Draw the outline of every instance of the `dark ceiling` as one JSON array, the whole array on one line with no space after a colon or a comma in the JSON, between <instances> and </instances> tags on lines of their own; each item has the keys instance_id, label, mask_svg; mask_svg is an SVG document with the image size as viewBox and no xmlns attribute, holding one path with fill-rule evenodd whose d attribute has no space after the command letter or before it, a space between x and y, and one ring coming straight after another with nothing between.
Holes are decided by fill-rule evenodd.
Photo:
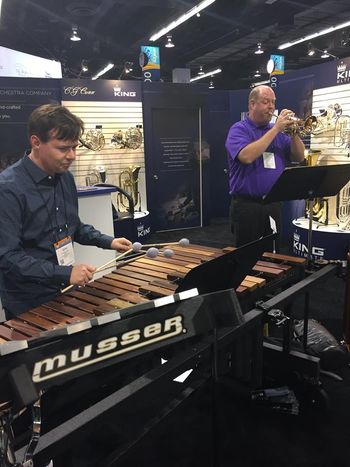
<instances>
[{"instance_id":1,"label":"dark ceiling","mask_svg":"<svg viewBox=\"0 0 350 467\"><path fill-rule=\"evenodd\" d=\"M150 45L149 36L189 9L198 4L199 0L3 0L0 24L0 45L24 52L61 61L64 77L89 77L111 60L116 66L103 78L114 79L142 79L138 59L141 45ZM312 57L307 56L307 42L280 52L276 49L279 44L308 35L321 29L350 20L350 0L314 0L294 1L286 0L218 0L203 11L199 17L195 16L171 32L176 48L165 49L166 36L153 43L161 48L161 76L164 81L171 81L173 68L190 68L192 76L196 75L201 64L205 71L220 67L224 71L213 80L217 89L248 88L256 70L265 71L270 53L284 53L286 70L302 68L322 62L318 53ZM320 50L326 48L336 57L350 56L350 27L321 37L311 42ZM77 42L69 41L73 25L77 26L81 41ZM133 72L128 76L124 73L125 62L134 62ZM254 55L257 42L261 42L265 53L261 55ZM81 72L82 59L87 61L89 72Z\"/></svg>"}]
</instances>

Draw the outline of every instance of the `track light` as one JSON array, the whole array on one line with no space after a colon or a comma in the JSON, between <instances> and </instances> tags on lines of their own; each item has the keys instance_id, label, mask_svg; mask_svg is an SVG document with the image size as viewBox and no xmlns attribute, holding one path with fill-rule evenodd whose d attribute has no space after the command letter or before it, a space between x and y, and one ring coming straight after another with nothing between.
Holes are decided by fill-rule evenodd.
<instances>
[{"instance_id":1,"label":"track light","mask_svg":"<svg viewBox=\"0 0 350 467\"><path fill-rule=\"evenodd\" d=\"M108 64L93 76L92 77L91 79L94 80L98 79L98 78L104 74L112 68L114 67L114 64L112 63L108 63Z\"/></svg>"},{"instance_id":2,"label":"track light","mask_svg":"<svg viewBox=\"0 0 350 467\"><path fill-rule=\"evenodd\" d=\"M200 65L200 68L198 72L198 75L203 75L204 74L203 67L204 66Z\"/></svg>"},{"instance_id":3,"label":"track light","mask_svg":"<svg viewBox=\"0 0 350 467\"><path fill-rule=\"evenodd\" d=\"M175 45L172 41L172 35L167 35L167 41L165 45L165 47L170 48L176 47L175 46Z\"/></svg>"},{"instance_id":4,"label":"track light","mask_svg":"<svg viewBox=\"0 0 350 467\"><path fill-rule=\"evenodd\" d=\"M340 42L340 44L342 47L346 47L350 45L350 34L345 31L343 31L342 34L342 38Z\"/></svg>"},{"instance_id":5,"label":"track light","mask_svg":"<svg viewBox=\"0 0 350 467\"><path fill-rule=\"evenodd\" d=\"M215 87L212 80L211 82L210 80L209 87L207 88L211 89L215 89Z\"/></svg>"},{"instance_id":6,"label":"track light","mask_svg":"<svg viewBox=\"0 0 350 467\"><path fill-rule=\"evenodd\" d=\"M211 4L215 2L215 0L204 0L200 3L192 8L175 20L150 37L149 41L155 41L166 34L198 13Z\"/></svg>"},{"instance_id":7,"label":"track light","mask_svg":"<svg viewBox=\"0 0 350 467\"><path fill-rule=\"evenodd\" d=\"M312 44L313 43L309 43L308 46L308 56L313 56L315 53L315 49Z\"/></svg>"},{"instance_id":8,"label":"track light","mask_svg":"<svg viewBox=\"0 0 350 467\"><path fill-rule=\"evenodd\" d=\"M202 79L206 77L215 75L216 74L221 72L222 71L219 67L218 69L211 71L208 72L190 79L190 82L196 81Z\"/></svg>"},{"instance_id":9,"label":"track light","mask_svg":"<svg viewBox=\"0 0 350 467\"><path fill-rule=\"evenodd\" d=\"M82 60L81 65L81 71L83 72L87 72L88 70L88 65L86 60Z\"/></svg>"},{"instance_id":10,"label":"track light","mask_svg":"<svg viewBox=\"0 0 350 467\"><path fill-rule=\"evenodd\" d=\"M133 62L126 61L124 66L124 70L126 74L131 73L133 70Z\"/></svg>"},{"instance_id":11,"label":"track light","mask_svg":"<svg viewBox=\"0 0 350 467\"><path fill-rule=\"evenodd\" d=\"M257 45L257 47L255 51L253 52L256 54L262 54L264 53L264 49L263 51L262 46L260 42L258 42Z\"/></svg>"},{"instance_id":12,"label":"track light","mask_svg":"<svg viewBox=\"0 0 350 467\"><path fill-rule=\"evenodd\" d=\"M76 42L76 41L80 41L81 39L79 35L78 36L77 28L78 27L74 26L72 28L72 33L70 37L70 40Z\"/></svg>"},{"instance_id":13,"label":"track light","mask_svg":"<svg viewBox=\"0 0 350 467\"><path fill-rule=\"evenodd\" d=\"M331 57L335 59L339 58L326 50L327 49L322 50L316 47L314 47L310 42L308 45L308 56L314 56L316 52L320 55L321 58L325 59Z\"/></svg>"}]
</instances>

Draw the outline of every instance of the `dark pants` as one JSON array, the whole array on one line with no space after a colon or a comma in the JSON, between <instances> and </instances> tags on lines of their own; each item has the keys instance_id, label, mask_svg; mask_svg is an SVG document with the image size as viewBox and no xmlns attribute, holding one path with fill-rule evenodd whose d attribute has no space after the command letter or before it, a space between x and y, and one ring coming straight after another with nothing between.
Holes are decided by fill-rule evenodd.
<instances>
[{"instance_id":1,"label":"dark pants","mask_svg":"<svg viewBox=\"0 0 350 467\"><path fill-rule=\"evenodd\" d=\"M277 227L277 232L280 233L281 229L281 209L282 203L278 202L268 204L264 204L262 200L237 196L232 196L231 201L230 210L231 230L234 237L234 245L238 247L273 233L270 224L270 215L274 220ZM273 245L271 245L271 250L272 252Z\"/></svg>"}]
</instances>

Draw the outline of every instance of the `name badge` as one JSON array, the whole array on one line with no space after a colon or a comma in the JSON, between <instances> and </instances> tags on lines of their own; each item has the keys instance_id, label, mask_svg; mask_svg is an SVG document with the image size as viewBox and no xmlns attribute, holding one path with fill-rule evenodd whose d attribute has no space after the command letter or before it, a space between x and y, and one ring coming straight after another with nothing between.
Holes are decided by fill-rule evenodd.
<instances>
[{"instance_id":1,"label":"name badge","mask_svg":"<svg viewBox=\"0 0 350 467\"><path fill-rule=\"evenodd\" d=\"M268 152L264 152L263 155L263 162L264 168L271 169L276 169L276 166L274 153Z\"/></svg>"},{"instance_id":2,"label":"name badge","mask_svg":"<svg viewBox=\"0 0 350 467\"><path fill-rule=\"evenodd\" d=\"M53 244L55 248L57 260L59 265L62 266L69 266L74 264L75 260L74 255L73 244L72 240L70 236L68 236L63 239Z\"/></svg>"}]
</instances>

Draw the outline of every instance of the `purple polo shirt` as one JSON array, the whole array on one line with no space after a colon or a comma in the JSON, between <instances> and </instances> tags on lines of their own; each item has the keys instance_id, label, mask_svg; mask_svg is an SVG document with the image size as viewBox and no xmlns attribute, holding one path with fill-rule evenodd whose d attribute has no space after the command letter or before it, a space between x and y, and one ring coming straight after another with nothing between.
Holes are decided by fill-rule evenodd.
<instances>
[{"instance_id":1,"label":"purple polo shirt","mask_svg":"<svg viewBox=\"0 0 350 467\"><path fill-rule=\"evenodd\" d=\"M275 159L276 169L264 168L262 156L258 157L255 161L250 164L244 164L239 161L237 156L242 149L249 144L261 138L274 124L269 123L268 125L261 127L256 126L247 116L245 119L234 124L230 129L225 144L228 154L229 176L229 189L230 195L242 195L261 198L264 195L269 192L271 188L282 172L290 159L290 137L282 133L277 135L266 151L274 153Z\"/></svg>"}]
</instances>

